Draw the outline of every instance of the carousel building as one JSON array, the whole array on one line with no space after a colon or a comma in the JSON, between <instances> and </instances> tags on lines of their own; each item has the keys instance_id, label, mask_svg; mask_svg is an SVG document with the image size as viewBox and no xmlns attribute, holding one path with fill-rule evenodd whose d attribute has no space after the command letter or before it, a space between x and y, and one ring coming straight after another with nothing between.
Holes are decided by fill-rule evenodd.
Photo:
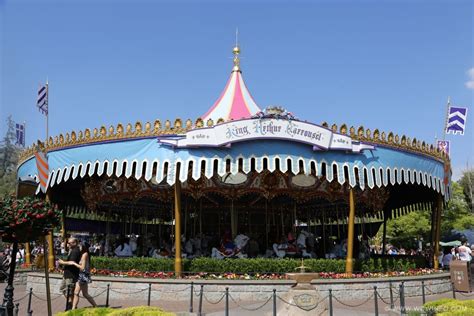
<instances>
[{"instance_id":1,"label":"carousel building","mask_svg":"<svg viewBox=\"0 0 474 316\"><path fill-rule=\"evenodd\" d=\"M432 238L437 258L441 213L444 203L449 197L451 172L449 158L433 146L419 140L371 129L312 123L299 119L281 107L269 107L262 111L253 98L243 80L239 59L240 49L235 46L232 72L223 92L213 106L198 120L159 121L113 126L62 134L24 150L17 170L20 183L38 181L35 152L42 150L47 152L49 168L47 196L65 210L66 226L76 212L83 212L90 218L105 218L109 232L111 223L121 223L122 232L145 234L150 230L161 229L163 223L168 223L176 236L209 233L220 234L229 229L233 236L243 232L257 236L267 247L277 238L301 225L324 241L334 235L348 240L346 271L351 273L354 239L361 234L374 235L387 220L416 210L429 208L432 212ZM181 238L175 238L175 273L181 273Z\"/></svg>"}]
</instances>

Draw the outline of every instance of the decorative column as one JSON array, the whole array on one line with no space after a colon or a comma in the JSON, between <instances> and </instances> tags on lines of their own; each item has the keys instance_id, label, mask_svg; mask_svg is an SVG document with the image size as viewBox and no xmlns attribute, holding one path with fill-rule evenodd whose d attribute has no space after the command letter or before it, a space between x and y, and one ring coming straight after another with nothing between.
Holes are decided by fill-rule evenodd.
<instances>
[{"instance_id":1,"label":"decorative column","mask_svg":"<svg viewBox=\"0 0 474 316\"><path fill-rule=\"evenodd\" d=\"M440 193L437 197L436 206L436 225L435 229L434 248L434 266L433 264L434 269L439 269L439 263L438 259L439 255L439 246L441 230L441 215L443 208L443 199Z\"/></svg>"},{"instance_id":2,"label":"decorative column","mask_svg":"<svg viewBox=\"0 0 474 316\"><path fill-rule=\"evenodd\" d=\"M176 179L174 187L174 202L175 224L175 273L176 277L180 277L182 272L181 244L181 184L179 180L179 166L177 166L176 175Z\"/></svg>"},{"instance_id":3,"label":"decorative column","mask_svg":"<svg viewBox=\"0 0 474 316\"><path fill-rule=\"evenodd\" d=\"M350 275L353 271L353 257L354 235L354 228L355 210L354 195L352 187L349 192L349 212L348 231L347 246L346 269L346 273L350 273Z\"/></svg>"}]
</instances>

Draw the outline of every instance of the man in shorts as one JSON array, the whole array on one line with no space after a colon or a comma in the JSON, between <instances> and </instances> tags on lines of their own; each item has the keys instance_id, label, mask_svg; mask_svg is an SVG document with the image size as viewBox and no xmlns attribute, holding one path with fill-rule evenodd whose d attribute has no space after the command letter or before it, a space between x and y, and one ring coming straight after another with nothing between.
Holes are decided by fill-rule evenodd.
<instances>
[{"instance_id":1,"label":"man in shorts","mask_svg":"<svg viewBox=\"0 0 474 316\"><path fill-rule=\"evenodd\" d=\"M60 290L66 298L68 307L69 310L72 306L72 300L73 296L74 288L79 276L79 268L72 265L65 265L63 269L64 269L62 282L60 288ZM68 256L66 261L73 261L79 263L81 256L81 254L78 246L78 242L76 238L71 237L68 241L69 251ZM68 295L68 287L69 289L69 298Z\"/></svg>"}]
</instances>

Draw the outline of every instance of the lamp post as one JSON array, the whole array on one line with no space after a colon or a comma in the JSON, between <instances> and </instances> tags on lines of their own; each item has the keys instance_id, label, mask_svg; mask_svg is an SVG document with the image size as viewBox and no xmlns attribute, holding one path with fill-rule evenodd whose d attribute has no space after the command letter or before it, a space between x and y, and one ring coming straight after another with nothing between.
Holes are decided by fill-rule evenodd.
<instances>
[{"instance_id":1,"label":"lamp post","mask_svg":"<svg viewBox=\"0 0 474 316\"><path fill-rule=\"evenodd\" d=\"M11 256L10 268L9 271L7 287L6 286L4 294L3 304L2 306L6 308L7 314L9 316L13 316L14 306L14 290L13 283L16 266L16 256L18 249L18 242L15 238L13 241Z\"/></svg>"}]
</instances>

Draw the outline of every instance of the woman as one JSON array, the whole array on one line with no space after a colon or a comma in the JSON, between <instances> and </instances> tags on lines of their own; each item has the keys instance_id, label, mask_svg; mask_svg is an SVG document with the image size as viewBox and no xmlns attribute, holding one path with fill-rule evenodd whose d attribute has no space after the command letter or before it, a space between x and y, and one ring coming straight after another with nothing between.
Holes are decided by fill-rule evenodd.
<instances>
[{"instance_id":1,"label":"woman","mask_svg":"<svg viewBox=\"0 0 474 316\"><path fill-rule=\"evenodd\" d=\"M88 284L92 282L90 275L90 257L89 250L90 246L86 241L80 245L81 258L79 264L73 261L67 261L59 260L60 265L73 265L80 269L79 276L78 280L75 286L73 304L72 308L76 310L79 300L79 295L82 290L82 295L86 298L93 307L97 307L97 305L93 298L88 293Z\"/></svg>"},{"instance_id":2,"label":"woman","mask_svg":"<svg viewBox=\"0 0 474 316\"><path fill-rule=\"evenodd\" d=\"M114 252L117 257L131 257L133 256L132 249L129 243L129 239L127 238L122 238L121 241L120 245L116 248Z\"/></svg>"}]
</instances>

